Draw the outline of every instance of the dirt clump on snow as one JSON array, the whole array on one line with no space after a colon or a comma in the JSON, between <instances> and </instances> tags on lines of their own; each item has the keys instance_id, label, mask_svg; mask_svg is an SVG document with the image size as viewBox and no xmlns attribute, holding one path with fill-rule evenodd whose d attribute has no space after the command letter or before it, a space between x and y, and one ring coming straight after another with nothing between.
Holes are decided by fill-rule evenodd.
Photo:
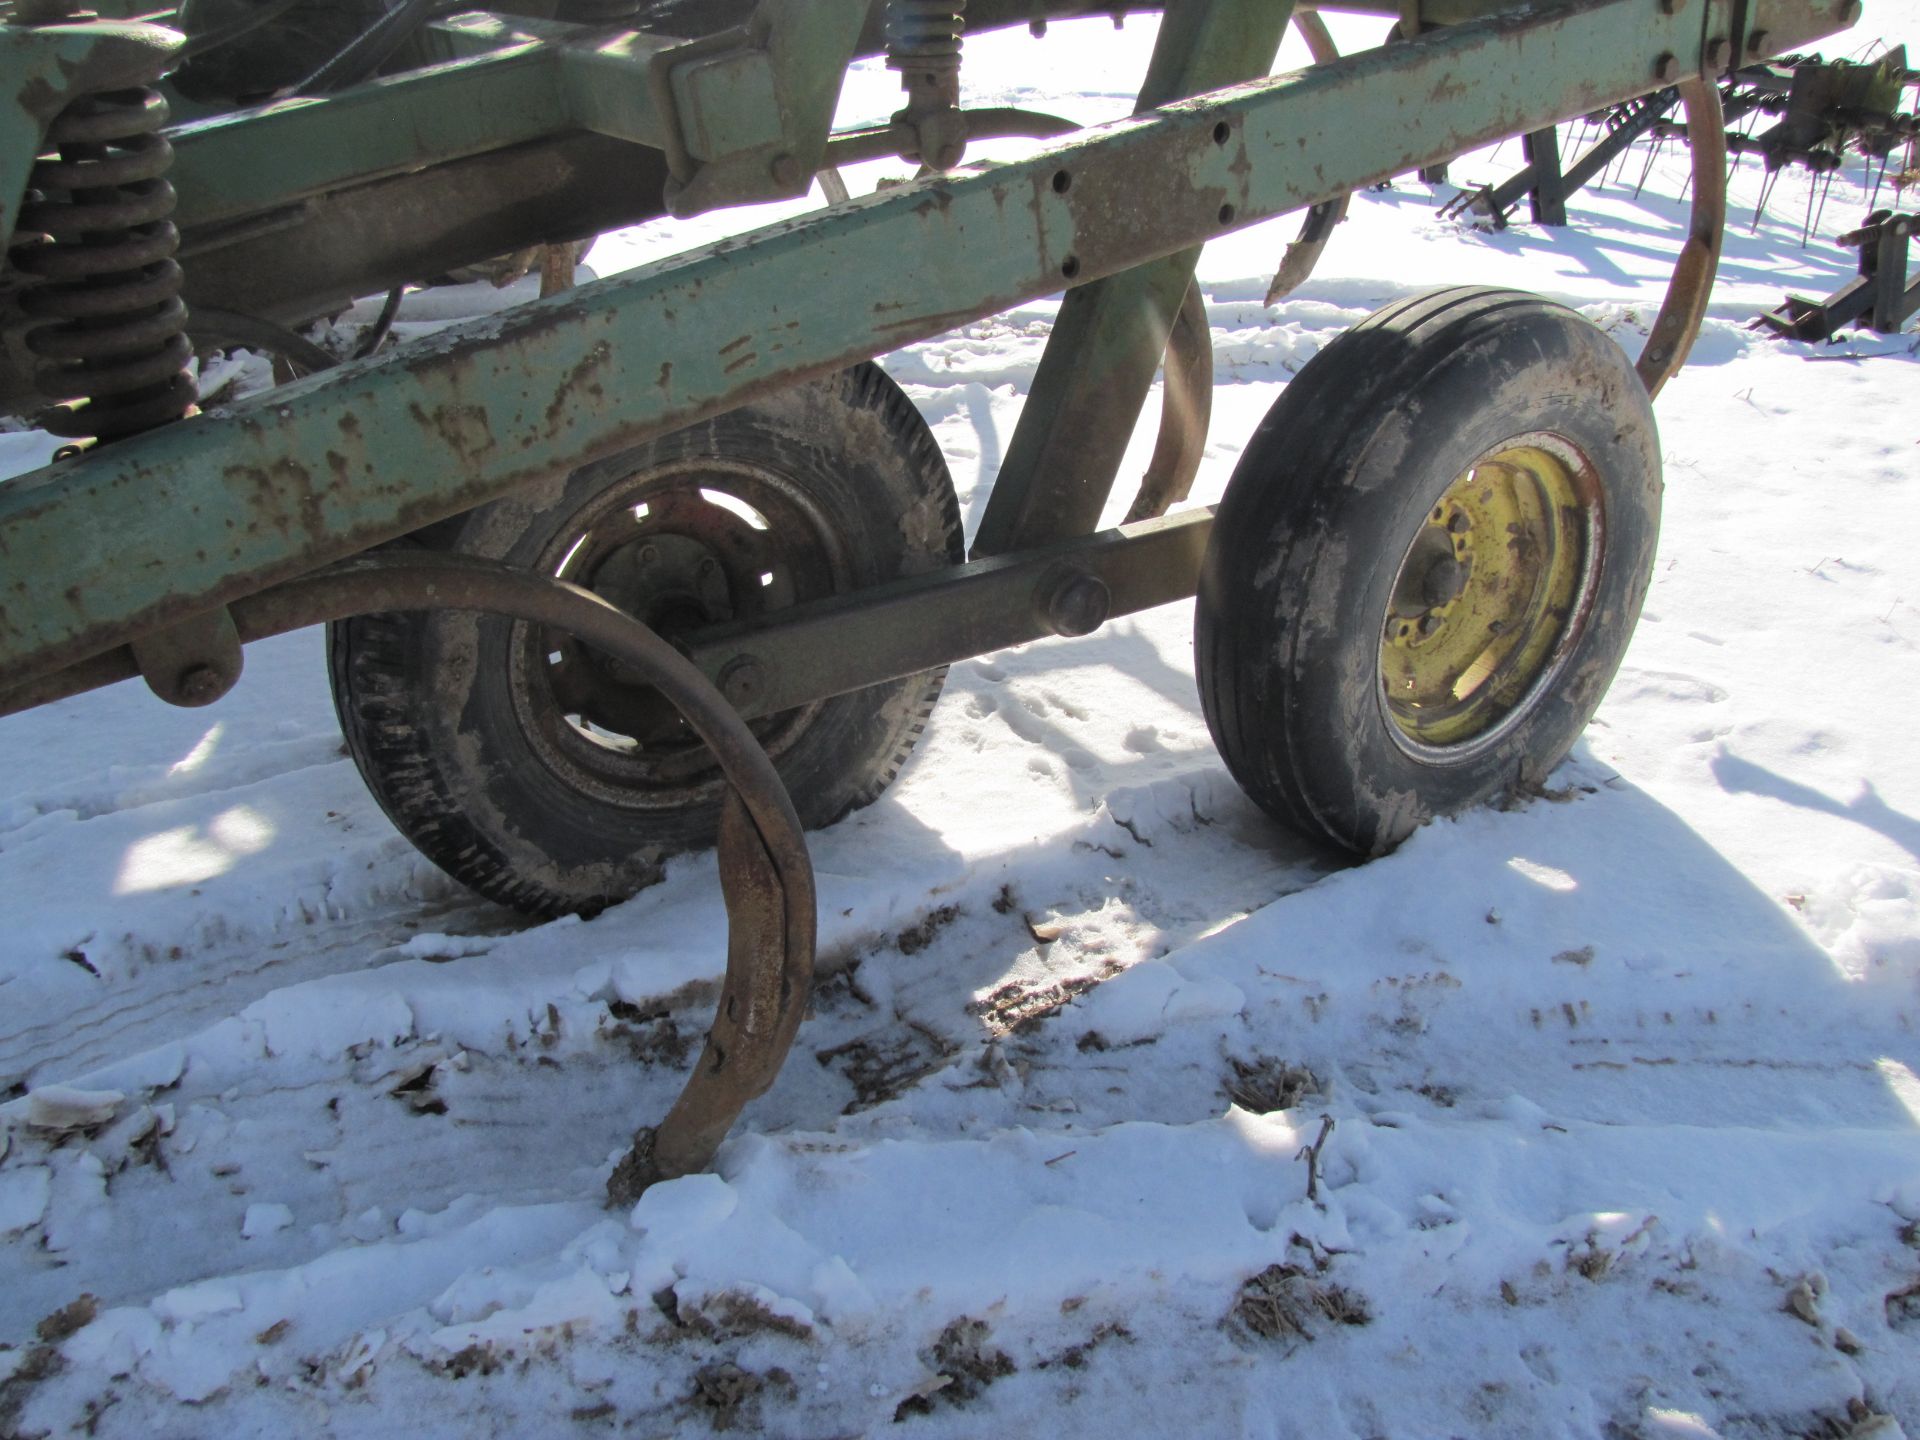
<instances>
[{"instance_id":1,"label":"dirt clump on snow","mask_svg":"<svg viewBox=\"0 0 1920 1440\"><path fill-rule=\"evenodd\" d=\"M1328 1282L1296 1265L1276 1263L1244 1281L1224 1321L1228 1329L1251 1339L1292 1345L1317 1339L1322 1322L1353 1326L1369 1324L1372 1315L1363 1295Z\"/></svg>"},{"instance_id":2,"label":"dirt clump on snow","mask_svg":"<svg viewBox=\"0 0 1920 1440\"><path fill-rule=\"evenodd\" d=\"M56 1344L75 1334L95 1319L98 1312L98 1300L92 1293L83 1293L67 1305L49 1314L36 1324L36 1335L44 1342Z\"/></svg>"},{"instance_id":3,"label":"dirt clump on snow","mask_svg":"<svg viewBox=\"0 0 1920 1440\"><path fill-rule=\"evenodd\" d=\"M791 1374L778 1366L760 1374L744 1368L732 1361L718 1361L700 1367L694 1374L691 1403L706 1411L715 1431L728 1431L738 1428L756 1432L759 1428L759 1402L763 1393L770 1388L790 1396L797 1392Z\"/></svg>"},{"instance_id":4,"label":"dirt clump on snow","mask_svg":"<svg viewBox=\"0 0 1920 1440\"><path fill-rule=\"evenodd\" d=\"M991 1344L990 1329L983 1321L963 1316L946 1326L924 1359L935 1381L899 1403L892 1419L897 1423L913 1416L932 1414L937 1402L961 1406L973 1400L996 1381L1016 1373L1017 1366L1006 1353Z\"/></svg>"},{"instance_id":5,"label":"dirt clump on snow","mask_svg":"<svg viewBox=\"0 0 1920 1440\"><path fill-rule=\"evenodd\" d=\"M1229 1056L1230 1073L1223 1079L1221 1088L1226 1098L1243 1110L1263 1114L1291 1109L1303 1100L1323 1093L1321 1083L1311 1070L1274 1057L1257 1055L1248 1061Z\"/></svg>"},{"instance_id":6,"label":"dirt clump on snow","mask_svg":"<svg viewBox=\"0 0 1920 1440\"><path fill-rule=\"evenodd\" d=\"M968 1003L968 1013L982 1019L993 1036L1028 1033L1064 1008L1069 1002L1119 973L1124 967L1109 960L1097 973L1069 977L1034 987L1015 980L1000 986L981 999Z\"/></svg>"},{"instance_id":7,"label":"dirt clump on snow","mask_svg":"<svg viewBox=\"0 0 1920 1440\"><path fill-rule=\"evenodd\" d=\"M931 910L917 923L902 930L896 935L894 943L901 954L910 956L926 948L940 931L960 916L962 910L956 905L944 905Z\"/></svg>"},{"instance_id":8,"label":"dirt clump on snow","mask_svg":"<svg viewBox=\"0 0 1920 1440\"><path fill-rule=\"evenodd\" d=\"M912 1021L883 1033L868 1035L815 1053L819 1065L839 1071L855 1093L842 1112L850 1115L893 1099L948 1064L958 1047L930 1027Z\"/></svg>"}]
</instances>

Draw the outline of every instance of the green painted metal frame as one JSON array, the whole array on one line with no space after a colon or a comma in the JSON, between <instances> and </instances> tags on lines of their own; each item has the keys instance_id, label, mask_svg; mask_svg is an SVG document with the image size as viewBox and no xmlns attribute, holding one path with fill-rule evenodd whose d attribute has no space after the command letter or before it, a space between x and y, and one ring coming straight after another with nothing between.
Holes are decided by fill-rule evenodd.
<instances>
[{"instance_id":1,"label":"green painted metal frame","mask_svg":"<svg viewBox=\"0 0 1920 1440\"><path fill-rule=\"evenodd\" d=\"M17 685L577 464L729 408L753 394L924 338L1074 282L1097 280L1496 138L1526 132L1656 88L1677 70L1700 74L1728 44L1727 8L1698 0L1578 0L1469 23L1312 69L1206 95L1080 134L1027 161L968 176L929 180L722 243L401 347L383 359L353 365L0 484L0 688ZM1769 51L1790 50L1849 22L1848 0L1750 0L1740 36L1764 30Z\"/></svg>"},{"instance_id":2,"label":"green painted metal frame","mask_svg":"<svg viewBox=\"0 0 1920 1440\"><path fill-rule=\"evenodd\" d=\"M975 555L1005 554L1085 532L1096 525L1195 271L1201 248L1196 245L1069 291L1064 298L976 535ZM1171 9L1162 23L1135 109L1137 115L1197 94L1269 73L1291 15L1291 0L1238 2Z\"/></svg>"},{"instance_id":3,"label":"green painted metal frame","mask_svg":"<svg viewBox=\"0 0 1920 1440\"><path fill-rule=\"evenodd\" d=\"M689 41L629 31L611 33L549 23L529 32L478 13L441 23L435 38L453 57L329 96L292 98L174 127L172 182L179 196L181 225L196 228L244 220L341 187L580 130L665 151L679 192L692 192L679 209L803 195L823 154L842 75L855 47L868 0L784 0L765 26ZM732 127L721 155L705 154L697 138L724 118Z\"/></svg>"}]
</instances>

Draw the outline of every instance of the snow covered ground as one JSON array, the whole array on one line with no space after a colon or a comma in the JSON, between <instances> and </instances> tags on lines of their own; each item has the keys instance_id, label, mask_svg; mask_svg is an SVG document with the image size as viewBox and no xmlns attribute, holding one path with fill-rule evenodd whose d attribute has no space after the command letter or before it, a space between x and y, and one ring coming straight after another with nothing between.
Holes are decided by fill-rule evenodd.
<instances>
[{"instance_id":1,"label":"snow covered ground","mask_svg":"<svg viewBox=\"0 0 1920 1440\"><path fill-rule=\"evenodd\" d=\"M711 856L677 861L663 885L596 919L530 926L443 881L394 834L343 757L312 632L258 647L237 692L207 711L172 711L128 685L0 723L0 1435L869 1435L1091 1434L1313 1437L1920 1437L1920 760L1920 360L1912 332L1814 348L1745 329L1789 287L1824 295L1853 268L1831 241L1799 248L1801 176L1749 234L1757 170L1736 175L1730 252L1695 359L1658 402L1669 485L1656 579L1632 651L1589 733L1540 800L1429 826L1393 857L1353 868L1278 834L1229 781L1198 715L1187 604L956 666L918 757L883 801L816 838L826 978L786 1071L704 1175L655 1187L629 1215L600 1207L610 1161L678 1090L724 958ZM1310 285L1270 311L1259 303L1290 222L1213 245L1201 265L1222 381L1196 502L1216 500L1255 421L1320 346L1384 301L1442 281L1497 280L1565 300L1638 348L1685 224L1675 157L1662 156L1636 202L1637 150L1618 183L1576 197L1572 228L1484 233L1437 218L1438 194L1408 180L1359 200ZM1039 302L887 358L942 439L969 522L977 521L1054 311ZM1099 25L969 42L975 99L1103 118L1124 110L1153 31ZM1883 3L1829 54L1920 35L1920 5ZM653 226L602 243L601 270L662 253L669 236ZM884 114L895 80L875 65L853 77L848 118ZM1826 206L1828 237L1863 211L1856 161ZM1456 179L1497 181L1520 163L1515 145L1456 164ZM7 435L9 466L37 464L45 437ZM1145 465L1150 411L1120 488Z\"/></svg>"}]
</instances>

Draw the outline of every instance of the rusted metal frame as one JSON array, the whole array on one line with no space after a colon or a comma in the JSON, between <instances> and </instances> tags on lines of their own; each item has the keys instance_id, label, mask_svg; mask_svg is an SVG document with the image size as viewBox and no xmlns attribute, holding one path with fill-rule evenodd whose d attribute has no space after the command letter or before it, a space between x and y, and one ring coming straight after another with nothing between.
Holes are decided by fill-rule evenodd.
<instances>
[{"instance_id":1,"label":"rusted metal frame","mask_svg":"<svg viewBox=\"0 0 1920 1440\"><path fill-rule=\"evenodd\" d=\"M1908 317L1920 310L1920 275L1908 282L1907 271L1910 238L1920 231L1920 216L1879 210L1861 229L1839 236L1838 244L1858 246L1857 276L1821 301L1789 293L1781 305L1753 322L1781 335L1808 341L1832 340L1839 330L1858 323L1882 334L1897 334Z\"/></svg>"},{"instance_id":2,"label":"rusted metal frame","mask_svg":"<svg viewBox=\"0 0 1920 1440\"><path fill-rule=\"evenodd\" d=\"M1534 223L1549 226L1566 226L1566 197L1570 188L1561 168L1558 127L1550 125L1522 136L1523 157L1528 161L1526 190Z\"/></svg>"},{"instance_id":3,"label":"rusted metal frame","mask_svg":"<svg viewBox=\"0 0 1920 1440\"><path fill-rule=\"evenodd\" d=\"M561 581L470 557L413 552L355 559L280 587L234 607L241 632L257 637L373 611L474 610L564 632L621 663L667 696L710 749L732 788L720 819L718 862L729 923L727 967L708 1040L681 1095L657 1128L643 1127L609 1182L609 1199L629 1204L649 1183L705 1169L741 1110L773 1083L804 1015L813 973L816 931L815 881L800 822L772 761L727 701L698 670L647 627L591 593Z\"/></svg>"},{"instance_id":4,"label":"rusted metal frame","mask_svg":"<svg viewBox=\"0 0 1920 1440\"><path fill-rule=\"evenodd\" d=\"M1127 272L1071 289L1065 294L973 542L975 556L1007 553L1093 530L1107 501L1140 411L1167 347L1174 320L1191 288L1199 247L1188 247ZM1170 9L1163 20L1135 108L1140 114L1198 93L1264 75L1270 70L1290 15L1290 0L1219 0ZM1141 221L1125 196L1116 196L1106 206L1102 222L1119 230ZM1063 168L1052 183L1067 195L1075 177ZM1230 201L1216 215L1221 224L1231 224L1235 211Z\"/></svg>"},{"instance_id":5,"label":"rusted metal frame","mask_svg":"<svg viewBox=\"0 0 1920 1440\"><path fill-rule=\"evenodd\" d=\"M1094 279L1483 142L1593 110L1656 87L1654 59L1699 43L1700 13L1684 0L1666 17L1632 0L1587 0L1449 30L1090 130L1019 164L894 189L412 342L384 355L0 484L0 686L13 686L553 473L735 406L751 396L1056 290L1067 262ZM1780 2L1769 11L1771 33L1792 47L1837 26L1831 7ZM1111 208L1124 199L1136 223L1114 226ZM1061 169L1075 178L1063 194L1052 183Z\"/></svg>"},{"instance_id":6,"label":"rusted metal frame","mask_svg":"<svg viewBox=\"0 0 1920 1440\"><path fill-rule=\"evenodd\" d=\"M1909 243L1918 222L1913 215L1898 215L1880 222L1878 237L1861 240L1862 269L1866 266L1869 245L1873 255L1872 267L1874 286L1870 325L1879 334L1897 334L1909 316L1920 310L1920 278L1906 283Z\"/></svg>"}]
</instances>

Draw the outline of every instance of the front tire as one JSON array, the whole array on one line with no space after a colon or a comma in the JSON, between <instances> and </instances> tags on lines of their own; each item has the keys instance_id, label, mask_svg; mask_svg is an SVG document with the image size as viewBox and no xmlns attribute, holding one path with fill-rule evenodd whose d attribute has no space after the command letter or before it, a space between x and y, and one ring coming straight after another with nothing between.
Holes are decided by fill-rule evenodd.
<instances>
[{"instance_id":1,"label":"front tire","mask_svg":"<svg viewBox=\"0 0 1920 1440\"><path fill-rule=\"evenodd\" d=\"M1293 379L1247 446L1217 514L1196 604L1196 666L1203 712L1232 774L1267 812L1298 833L1367 856L1390 850L1425 821L1543 781L1580 735L1617 669L1646 594L1657 535L1662 471L1648 396L1625 355L1600 331L1567 309L1515 291L1460 287L1390 305L1333 342Z\"/></svg>"}]
</instances>

